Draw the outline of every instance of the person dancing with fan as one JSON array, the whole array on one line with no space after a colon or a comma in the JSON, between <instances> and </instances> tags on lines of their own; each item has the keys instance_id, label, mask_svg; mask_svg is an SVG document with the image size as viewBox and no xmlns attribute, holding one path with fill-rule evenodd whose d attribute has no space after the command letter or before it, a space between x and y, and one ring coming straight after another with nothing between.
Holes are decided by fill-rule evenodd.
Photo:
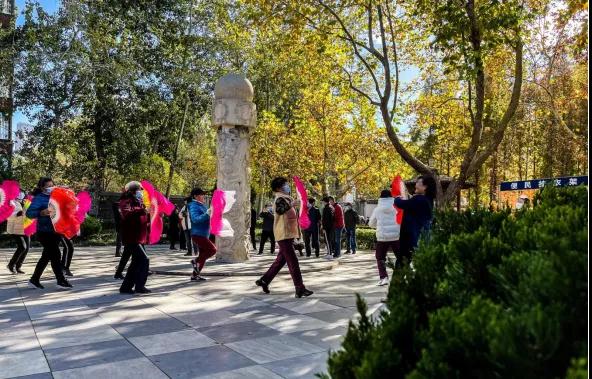
<instances>
[{"instance_id":1,"label":"person dancing with fan","mask_svg":"<svg viewBox=\"0 0 592 379\"><path fill-rule=\"evenodd\" d=\"M149 272L149 259L143 245L148 242L149 214L149 209L146 208L143 201L143 193L141 184L135 180L125 185L125 191L122 195L119 202L121 217L121 225L120 223L122 241L124 248L122 256L122 260L127 256L131 255L131 263L127 271L120 289L120 293L126 294L141 293L151 293L145 286Z\"/></svg>"},{"instance_id":2,"label":"person dancing with fan","mask_svg":"<svg viewBox=\"0 0 592 379\"><path fill-rule=\"evenodd\" d=\"M193 268L193 272L191 277L191 281L204 281L205 279L200 274L205 264L206 260L215 255L217 251L216 247L213 242L209 239L210 235L210 215L211 211L205 206L205 196L206 192L200 188L196 188L191 191L190 196L192 200L187 206L190 218L191 228L191 239L196 247L194 250L194 257L191 261Z\"/></svg>"},{"instance_id":3,"label":"person dancing with fan","mask_svg":"<svg viewBox=\"0 0 592 379\"><path fill-rule=\"evenodd\" d=\"M30 285L41 290L45 287L40 283L40 278L48 263L51 262L51 266L57 281L57 285L64 288L71 288L72 286L66 279L62 270L61 255L59 244L62 237L60 234L56 233L51 218L52 213L49 208L50 195L54 187L54 183L52 179L47 177L42 177L39 181L37 186L33 192L34 198L26 213L27 218L37 220L37 239L43 247L43 250L34 272L29 281Z\"/></svg>"},{"instance_id":4,"label":"person dancing with fan","mask_svg":"<svg viewBox=\"0 0 592 379\"><path fill-rule=\"evenodd\" d=\"M24 229L24 221L23 202L25 199L25 192L20 191L16 200L12 200L15 207L14 213L7 221L7 234L13 235L17 245L17 248L7 266L9 271L14 274L25 274L21 269L23 263L30 248L30 236L26 235Z\"/></svg>"},{"instance_id":5,"label":"person dancing with fan","mask_svg":"<svg viewBox=\"0 0 592 379\"><path fill-rule=\"evenodd\" d=\"M290 197L291 189L287 179L282 177L277 177L272 180L271 187L275 197L273 208L275 214L274 223L274 235L279 246L279 251L275 260L265 274L254 283L261 288L266 293L270 293L269 286L271 282L283 266L287 263L295 288L295 297L299 298L310 296L314 292L305 288L302 277L297 256L294 249L294 239L299 237L298 216L294 207L292 198Z\"/></svg>"}]
</instances>

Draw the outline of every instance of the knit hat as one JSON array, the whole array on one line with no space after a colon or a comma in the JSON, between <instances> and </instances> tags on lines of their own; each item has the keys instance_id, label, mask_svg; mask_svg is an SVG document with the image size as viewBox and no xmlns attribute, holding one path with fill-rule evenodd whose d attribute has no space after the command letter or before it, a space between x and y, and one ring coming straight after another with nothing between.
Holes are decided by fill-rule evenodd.
<instances>
[{"instance_id":1,"label":"knit hat","mask_svg":"<svg viewBox=\"0 0 592 379\"><path fill-rule=\"evenodd\" d=\"M392 197L391 192L390 190L386 189L385 189L381 191L380 198L388 198Z\"/></svg>"},{"instance_id":2,"label":"knit hat","mask_svg":"<svg viewBox=\"0 0 592 379\"><path fill-rule=\"evenodd\" d=\"M141 182L136 181L131 181L125 185L125 190L128 191L135 191L143 189L140 183Z\"/></svg>"}]
</instances>

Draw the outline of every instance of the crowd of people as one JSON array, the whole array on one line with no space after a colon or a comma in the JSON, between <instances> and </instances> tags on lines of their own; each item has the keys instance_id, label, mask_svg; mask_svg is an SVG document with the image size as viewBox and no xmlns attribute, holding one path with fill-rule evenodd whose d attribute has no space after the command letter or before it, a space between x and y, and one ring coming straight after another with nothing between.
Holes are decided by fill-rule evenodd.
<instances>
[{"instance_id":1,"label":"crowd of people","mask_svg":"<svg viewBox=\"0 0 592 379\"><path fill-rule=\"evenodd\" d=\"M276 255L275 260L263 276L254 283L266 293L270 293L269 285L282 267L287 264L294 285L296 298L305 297L314 294L304 285L296 250L302 255L320 257L322 239L326 250L325 258L331 260L341 257L343 238L346 246L345 254L357 254L356 227L365 220L356 211L351 203L338 204L332 196L324 196L322 210L317 207L315 199L309 197L306 212L311 225L301 231L299 224L299 203L291 195L291 186L288 179L279 177L272 180L270 188L274 195L273 202L267 203L261 213L251 210L251 240L253 249L262 256L266 242L270 244L270 254ZM429 231L432 215L436 188L434 179L428 176L422 176L417 181L414 195L408 198L404 196L393 198L389 189L381 192L378 204L367 221L369 226L376 229L376 257L380 286L388 284L387 253L392 249L396 258L396 268L410 263L422 233ZM17 247L7 267L12 274L23 274L22 266L30 247L30 237L25 235L23 228L23 217L37 221L36 238L44 248L29 282L32 287L43 289L40 278L48 263L50 263L59 287L72 288L65 276L73 276L70 267L75 247L71 240L55 232L51 219L49 199L55 184L51 178L41 178L33 193L33 201L25 212L23 208L24 192L16 199L14 214L8 219L7 232L13 235ZM114 220L117 232L115 256L120 258L113 278L123 280L119 292L127 294L152 292L146 287L150 263L145 247L150 225L150 211L142 200L144 195L141 183L134 181L127 183L118 201L113 203ZM210 232L210 218L211 210L206 204L206 191L196 187L185 200L183 207L171 214L167 233L171 249L176 250L176 243L191 256L192 272L190 281L204 281L202 271L207 260L216 254L215 238ZM256 219L262 219L262 228L258 251L255 233ZM403 211L402 224L397 223L397 212ZM123 273L131 258L125 277ZM276 245L280 248L276 254Z\"/></svg>"}]
</instances>

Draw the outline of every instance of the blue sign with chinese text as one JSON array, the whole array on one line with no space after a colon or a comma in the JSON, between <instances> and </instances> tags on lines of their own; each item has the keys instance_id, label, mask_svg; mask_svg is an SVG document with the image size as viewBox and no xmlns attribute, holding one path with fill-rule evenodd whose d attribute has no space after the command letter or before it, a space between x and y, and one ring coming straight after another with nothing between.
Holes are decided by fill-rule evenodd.
<instances>
[{"instance_id":1,"label":"blue sign with chinese text","mask_svg":"<svg viewBox=\"0 0 592 379\"><path fill-rule=\"evenodd\" d=\"M502 182L500 185L500 191L528 190L529 189L541 189L547 186L562 187L566 187L582 185L588 185L588 176L573 176L571 177L550 178L542 179L536 179L521 181Z\"/></svg>"}]
</instances>

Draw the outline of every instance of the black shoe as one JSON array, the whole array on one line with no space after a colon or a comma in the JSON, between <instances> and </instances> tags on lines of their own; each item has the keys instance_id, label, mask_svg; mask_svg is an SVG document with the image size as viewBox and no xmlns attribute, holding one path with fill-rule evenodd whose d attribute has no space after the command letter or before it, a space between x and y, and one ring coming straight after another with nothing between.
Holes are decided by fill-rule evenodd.
<instances>
[{"instance_id":1,"label":"black shoe","mask_svg":"<svg viewBox=\"0 0 592 379\"><path fill-rule=\"evenodd\" d=\"M9 265L5 266L7 267L11 274L16 274L16 272L14 268L15 267L13 267Z\"/></svg>"},{"instance_id":2,"label":"black shoe","mask_svg":"<svg viewBox=\"0 0 592 379\"><path fill-rule=\"evenodd\" d=\"M344 253L346 254L351 254L351 252L349 250Z\"/></svg>"},{"instance_id":3,"label":"black shoe","mask_svg":"<svg viewBox=\"0 0 592 379\"><path fill-rule=\"evenodd\" d=\"M56 282L59 287L66 288L71 288L73 287L68 281L64 279L64 280Z\"/></svg>"},{"instance_id":4,"label":"black shoe","mask_svg":"<svg viewBox=\"0 0 592 379\"><path fill-rule=\"evenodd\" d=\"M124 278L124 277L121 273L117 273L114 275L114 279L118 279L123 280Z\"/></svg>"},{"instance_id":5,"label":"black shoe","mask_svg":"<svg viewBox=\"0 0 592 379\"><path fill-rule=\"evenodd\" d=\"M65 276L72 277L73 277L73 275L71 271L67 268L66 267L63 271Z\"/></svg>"},{"instance_id":6,"label":"black shoe","mask_svg":"<svg viewBox=\"0 0 592 379\"><path fill-rule=\"evenodd\" d=\"M206 278L202 277L199 275L192 275L190 281L206 281Z\"/></svg>"},{"instance_id":7,"label":"black shoe","mask_svg":"<svg viewBox=\"0 0 592 379\"><path fill-rule=\"evenodd\" d=\"M145 287L142 288L138 289L135 290L135 293L146 294L153 292Z\"/></svg>"},{"instance_id":8,"label":"black shoe","mask_svg":"<svg viewBox=\"0 0 592 379\"><path fill-rule=\"evenodd\" d=\"M309 289L304 288L304 289L296 291L295 296L296 298L307 297L313 294L313 291L307 290Z\"/></svg>"},{"instance_id":9,"label":"black shoe","mask_svg":"<svg viewBox=\"0 0 592 379\"><path fill-rule=\"evenodd\" d=\"M267 294L271 293L270 292L268 286L262 279L259 279L254 283L258 286L262 287L263 292Z\"/></svg>"},{"instance_id":10,"label":"black shoe","mask_svg":"<svg viewBox=\"0 0 592 379\"><path fill-rule=\"evenodd\" d=\"M352 251L352 253L350 254L355 255L356 253L356 251Z\"/></svg>"},{"instance_id":11,"label":"black shoe","mask_svg":"<svg viewBox=\"0 0 592 379\"><path fill-rule=\"evenodd\" d=\"M133 294L136 292L132 289L126 289L120 288L119 292L122 294Z\"/></svg>"},{"instance_id":12,"label":"black shoe","mask_svg":"<svg viewBox=\"0 0 592 379\"><path fill-rule=\"evenodd\" d=\"M185 256L193 256L191 255L193 254L188 252L183 255Z\"/></svg>"},{"instance_id":13,"label":"black shoe","mask_svg":"<svg viewBox=\"0 0 592 379\"><path fill-rule=\"evenodd\" d=\"M258 251L256 255L261 255L264 253L260 251L259 253Z\"/></svg>"},{"instance_id":14,"label":"black shoe","mask_svg":"<svg viewBox=\"0 0 592 379\"><path fill-rule=\"evenodd\" d=\"M38 289L44 289L44 286L37 280L30 279L29 282L29 286L31 286Z\"/></svg>"},{"instance_id":15,"label":"black shoe","mask_svg":"<svg viewBox=\"0 0 592 379\"><path fill-rule=\"evenodd\" d=\"M19 274L24 274L26 273L19 268L16 268L16 272Z\"/></svg>"},{"instance_id":16,"label":"black shoe","mask_svg":"<svg viewBox=\"0 0 592 379\"><path fill-rule=\"evenodd\" d=\"M116 252L115 257L121 257L121 253L117 253Z\"/></svg>"}]
</instances>

